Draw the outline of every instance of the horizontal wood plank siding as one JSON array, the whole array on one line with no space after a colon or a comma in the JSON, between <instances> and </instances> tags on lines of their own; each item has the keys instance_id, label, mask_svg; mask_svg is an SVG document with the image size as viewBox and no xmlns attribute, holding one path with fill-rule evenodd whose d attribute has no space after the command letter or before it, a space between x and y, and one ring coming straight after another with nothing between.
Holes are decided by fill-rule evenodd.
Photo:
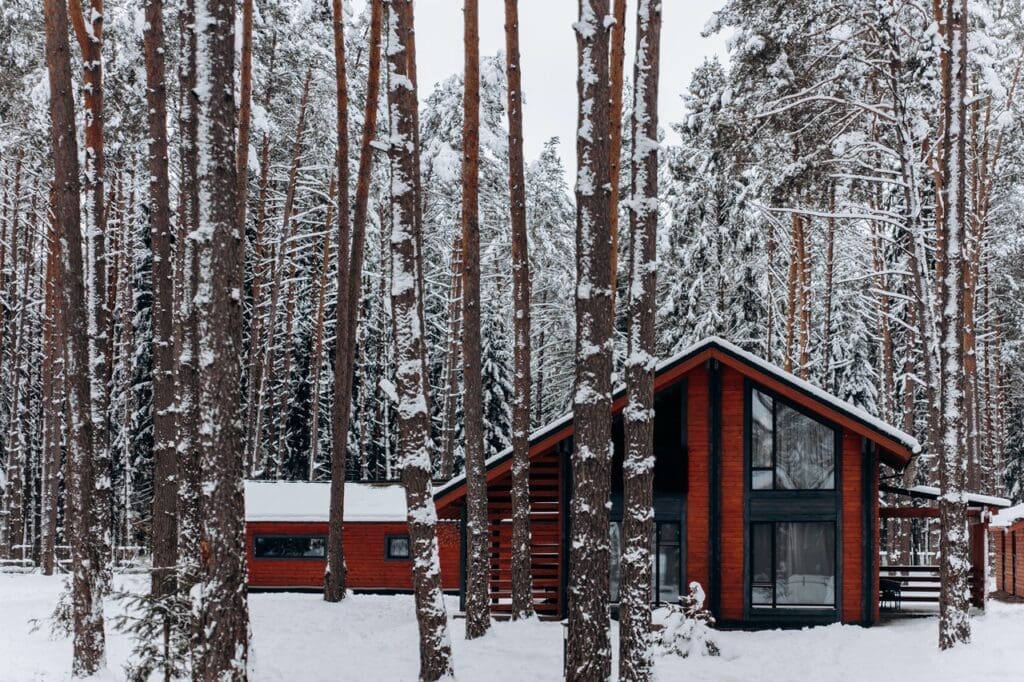
<instances>
[{"instance_id":1,"label":"horizontal wood plank siding","mask_svg":"<svg viewBox=\"0 0 1024 682\"><path fill-rule=\"evenodd\" d=\"M841 514L840 518L841 534L842 581L840 599L840 620L845 623L861 622L863 618L863 576L865 535L863 531L864 516L863 509L863 455L861 436L843 429L841 441Z\"/></svg>"},{"instance_id":2,"label":"horizontal wood plank siding","mask_svg":"<svg viewBox=\"0 0 1024 682\"><path fill-rule=\"evenodd\" d=\"M722 420L721 449L721 619L729 621L738 621L744 618L744 515L745 472L744 461L744 376L731 367L725 366L722 370L721 403Z\"/></svg>"},{"instance_id":3,"label":"horizontal wood plank siding","mask_svg":"<svg viewBox=\"0 0 1024 682\"><path fill-rule=\"evenodd\" d=\"M351 522L344 525L345 559L348 572L348 585L349 589L412 591L411 559L388 559L386 555L386 538L391 535L407 535L407 524L399 522ZM250 586L256 588L322 588L325 563L324 559L255 559L253 550L254 536L262 535L327 535L328 527L327 523L251 522L246 525L246 547ZM459 588L459 530L457 522L438 521L438 534L443 589L453 590Z\"/></svg>"},{"instance_id":4,"label":"horizontal wood plank siding","mask_svg":"<svg viewBox=\"0 0 1024 682\"><path fill-rule=\"evenodd\" d=\"M690 372L688 379L687 413L688 427L688 477L686 527L686 584L695 581L701 584L706 592L709 588L710 573L709 558L710 543L709 526L709 456L710 450L708 416L708 375L704 366Z\"/></svg>"}]
</instances>

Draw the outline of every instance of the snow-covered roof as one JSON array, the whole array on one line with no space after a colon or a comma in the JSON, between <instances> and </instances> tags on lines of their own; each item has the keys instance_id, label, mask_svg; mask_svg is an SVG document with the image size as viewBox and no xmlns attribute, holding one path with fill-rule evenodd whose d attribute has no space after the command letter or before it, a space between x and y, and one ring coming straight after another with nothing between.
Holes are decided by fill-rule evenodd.
<instances>
[{"instance_id":1,"label":"snow-covered roof","mask_svg":"<svg viewBox=\"0 0 1024 682\"><path fill-rule=\"evenodd\" d=\"M1011 500L1000 497L968 492L966 496L968 504L991 506L1005 508L1011 506ZM918 485L908 489L912 493L918 493L936 499L940 496L940 490L938 487Z\"/></svg>"},{"instance_id":2,"label":"snow-covered roof","mask_svg":"<svg viewBox=\"0 0 1024 682\"><path fill-rule=\"evenodd\" d=\"M329 518L330 486L329 482L286 481L245 481L245 521L312 522L327 522ZM344 520L348 522L406 522L406 504L402 486L395 484L375 484L346 482Z\"/></svg>"},{"instance_id":3,"label":"snow-covered roof","mask_svg":"<svg viewBox=\"0 0 1024 682\"><path fill-rule=\"evenodd\" d=\"M1024 504L1020 504L1003 509L993 516L990 525L993 527L1008 527L1020 520L1024 520Z\"/></svg>"},{"instance_id":4,"label":"snow-covered roof","mask_svg":"<svg viewBox=\"0 0 1024 682\"><path fill-rule=\"evenodd\" d=\"M661 373L706 350L714 348L767 375L790 386L817 401L863 424L870 429L902 445L914 455L921 453L921 445L915 437L887 423L856 406L839 398L720 337L710 336L658 363L656 374ZM529 441L532 445L572 422L573 412L569 412L531 433ZM464 472L435 490L435 500L451 492L465 483ZM485 467L487 471L511 457L511 447L486 460ZM625 385L618 385L612 397L617 398L625 393Z\"/></svg>"}]
</instances>

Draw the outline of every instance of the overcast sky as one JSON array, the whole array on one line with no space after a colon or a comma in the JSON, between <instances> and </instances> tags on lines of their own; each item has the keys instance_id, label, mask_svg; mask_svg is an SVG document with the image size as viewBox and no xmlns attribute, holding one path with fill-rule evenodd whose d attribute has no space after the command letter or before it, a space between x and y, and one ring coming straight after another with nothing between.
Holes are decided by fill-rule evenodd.
<instances>
[{"instance_id":1,"label":"overcast sky","mask_svg":"<svg viewBox=\"0 0 1024 682\"><path fill-rule=\"evenodd\" d=\"M520 40L524 101L524 134L525 154L528 161L538 156L546 140L556 135L562 139L562 159L570 176L575 171L576 83L577 56L575 36L572 27L578 12L577 0L519 0ZM691 72L708 56L716 54L725 61L725 36L719 35L706 39L699 34L713 11L723 5L723 0L665 0L663 4L659 120L663 127L681 119L680 95L688 84ZM416 5L417 63L421 101L427 97L436 83L463 69L463 0L417 0ZM490 55L504 49L504 4L502 0L480 0L480 49L482 55ZM627 0L626 73L632 75L636 0Z\"/></svg>"}]
</instances>

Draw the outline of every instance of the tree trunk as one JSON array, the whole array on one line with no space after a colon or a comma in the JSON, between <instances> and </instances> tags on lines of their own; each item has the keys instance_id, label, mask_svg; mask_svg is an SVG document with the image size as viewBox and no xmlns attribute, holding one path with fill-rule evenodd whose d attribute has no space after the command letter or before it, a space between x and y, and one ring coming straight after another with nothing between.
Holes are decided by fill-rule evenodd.
<instances>
[{"instance_id":1,"label":"tree trunk","mask_svg":"<svg viewBox=\"0 0 1024 682\"><path fill-rule=\"evenodd\" d=\"M462 149L462 209L461 213L463 248L463 375L465 395L470 396L483 396L481 367L479 191L479 103L480 96L478 10L477 0L465 0L464 46L465 50ZM474 639L484 635L490 627L489 596L489 527L487 511L487 490L483 436L483 405L481 400L464 400L465 472L467 487L467 518L465 531L467 540L465 604L466 618L466 639Z\"/></svg>"},{"instance_id":2,"label":"tree trunk","mask_svg":"<svg viewBox=\"0 0 1024 682\"><path fill-rule=\"evenodd\" d=\"M63 360L58 333L62 326L57 319L61 312L61 297L59 274L60 246L57 226L51 217L48 228L45 292L46 313L44 318L42 396L43 430L43 455L41 479L41 562L44 575L53 575L55 569L58 504L64 408L64 393L61 380Z\"/></svg>"},{"instance_id":3,"label":"tree trunk","mask_svg":"<svg viewBox=\"0 0 1024 682\"><path fill-rule=\"evenodd\" d=\"M238 142L236 151L237 193L236 223L244 235L246 231L249 147L252 115L252 76L254 0L242 0L242 16L241 27L242 31L240 57L239 94L239 103L237 124L238 134Z\"/></svg>"},{"instance_id":4,"label":"tree trunk","mask_svg":"<svg viewBox=\"0 0 1024 682\"><path fill-rule=\"evenodd\" d=\"M402 458L402 479L406 494L409 532L413 555L413 581L420 638L420 680L430 682L454 675L446 613L441 589L436 528L436 512L431 494L430 417L426 401L424 366L425 347L417 300L419 289L416 280L418 209L414 176L418 174L415 130L418 104L409 71L408 47L413 30L412 0L389 0L387 53L389 70L390 156L393 178L391 187L394 224L391 239L394 278L391 289L398 403L398 448Z\"/></svg>"},{"instance_id":5,"label":"tree trunk","mask_svg":"<svg viewBox=\"0 0 1024 682\"><path fill-rule=\"evenodd\" d=\"M450 480L454 474L454 467L459 403L462 389L459 385L459 372L462 361L462 290L463 283L462 246L463 238L461 232L454 236L451 259L451 280L449 302L448 348L445 358L444 397L442 435L442 449L439 466L439 477L443 480Z\"/></svg>"},{"instance_id":6,"label":"tree trunk","mask_svg":"<svg viewBox=\"0 0 1024 682\"><path fill-rule=\"evenodd\" d=\"M315 480L316 467L320 456L320 431L321 373L323 362L325 317L327 278L330 262L331 229L334 217L333 213L336 188L336 180L332 174L328 192L328 199L326 208L325 227L321 252L320 273L317 279L317 295L316 320L314 332L314 344L311 361L312 365L311 369L310 430L310 453L308 463L308 480Z\"/></svg>"},{"instance_id":7,"label":"tree trunk","mask_svg":"<svg viewBox=\"0 0 1024 682\"><path fill-rule=\"evenodd\" d=\"M573 400L575 419L575 448L572 457L573 492L571 514L572 537L570 555L568 657L566 673L568 681L608 679L612 673L608 605L609 525L607 507L610 491L611 445L611 394L613 303L611 292L610 187L609 123L603 103L609 101L608 0L581 2L576 26L578 54L578 118L576 202L577 206L576 237L576 384Z\"/></svg>"},{"instance_id":8,"label":"tree trunk","mask_svg":"<svg viewBox=\"0 0 1024 682\"><path fill-rule=\"evenodd\" d=\"M627 0L611 0L613 5L614 23L610 28L610 63L609 72L610 84L609 117L610 140L609 144L610 158L609 178L611 186L609 222L611 263L610 268L612 297L613 303L617 294L617 285L619 238L619 214L621 174L622 120L626 19Z\"/></svg>"},{"instance_id":9,"label":"tree trunk","mask_svg":"<svg viewBox=\"0 0 1024 682\"><path fill-rule=\"evenodd\" d=\"M965 256L966 148L967 0L947 0L945 13L946 29L944 37L948 58L944 61L943 128L941 163L943 218L940 231L937 270L942 273L939 283L940 301L940 410L940 430L932 440L938 451L941 495L939 502L942 535L940 544L942 585L940 595L939 645L942 650L970 641L968 578L970 566L965 490L967 467L963 418L964 404L963 336L964 314L962 292L967 264Z\"/></svg>"},{"instance_id":10,"label":"tree trunk","mask_svg":"<svg viewBox=\"0 0 1024 682\"><path fill-rule=\"evenodd\" d=\"M150 231L153 256L153 308L152 312L153 354L153 516L151 535L152 539L153 567L151 591L154 595L172 594L175 588L172 582L177 562L177 529L176 516L177 482L175 475L177 460L176 426L174 410L175 386L175 361L173 351L173 271L170 215L165 66L164 55L163 0L147 0L144 48L146 64L149 153Z\"/></svg>"},{"instance_id":11,"label":"tree trunk","mask_svg":"<svg viewBox=\"0 0 1024 682\"><path fill-rule=\"evenodd\" d=\"M234 123L234 71L235 5L227 0L206 0L197 15L196 54L196 88L198 95L199 163L198 167L199 223L194 233L198 258L197 290L205 295L196 296L199 363L202 369L199 407L203 422L200 431L201 528L200 545L202 593L196 626L202 634L198 670L193 672L196 680L246 680L248 628L243 489L244 435L239 399L242 339L243 236L236 222L237 195Z\"/></svg>"},{"instance_id":12,"label":"tree trunk","mask_svg":"<svg viewBox=\"0 0 1024 682\"><path fill-rule=\"evenodd\" d=\"M55 176L54 215L61 245L60 276L63 314L59 316L58 336L66 345L65 386L69 422L68 512L72 550L73 676L89 677L103 667L105 643L102 605L98 594L96 552L100 539L96 537L92 508L95 503L94 446L88 366L88 310L83 284L84 279L79 198L80 187L66 5L60 0L44 0L46 56L50 97L51 137Z\"/></svg>"},{"instance_id":13,"label":"tree trunk","mask_svg":"<svg viewBox=\"0 0 1024 682\"><path fill-rule=\"evenodd\" d=\"M509 186L512 247L514 342L514 394L512 410L512 448L513 452L512 483L512 619L528 618L534 614L532 588L530 547L529 446L531 382L531 344L530 279L523 144L523 123L518 16L518 0L505 0L506 61L509 128Z\"/></svg>"},{"instance_id":14,"label":"tree trunk","mask_svg":"<svg viewBox=\"0 0 1024 682\"><path fill-rule=\"evenodd\" d=\"M343 526L345 482L347 467L347 452L352 393L352 367L354 356L355 328L349 326L349 307L358 307L358 294L352 299L347 278L351 259L350 249L349 180L348 157L349 148L348 131L348 103L344 32L344 17L342 0L333 0L333 40L335 53L336 93L336 171L338 179L337 253L338 257L337 279L334 393L332 407L332 428L331 479L327 567L325 572L324 599L330 602L341 601L345 595L347 572L344 560L344 539Z\"/></svg>"},{"instance_id":15,"label":"tree trunk","mask_svg":"<svg viewBox=\"0 0 1024 682\"><path fill-rule=\"evenodd\" d=\"M623 413L625 443L623 537L619 676L622 681L648 681L651 676L651 540L653 536L654 422L654 377L656 366L656 250L658 211L658 140L657 111L661 13L659 0L639 0L637 12L637 42L634 78L634 103L632 117L633 156L631 165L632 193L630 220L631 240L628 355L625 365L628 401Z\"/></svg>"}]
</instances>

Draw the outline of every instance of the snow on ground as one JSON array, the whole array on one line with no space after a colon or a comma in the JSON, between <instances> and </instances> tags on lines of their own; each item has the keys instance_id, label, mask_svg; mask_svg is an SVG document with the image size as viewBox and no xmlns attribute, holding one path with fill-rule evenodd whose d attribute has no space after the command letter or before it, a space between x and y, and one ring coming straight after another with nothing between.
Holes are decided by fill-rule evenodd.
<instances>
[{"instance_id":1,"label":"snow on ground","mask_svg":"<svg viewBox=\"0 0 1024 682\"><path fill-rule=\"evenodd\" d=\"M986 614L973 617L973 644L944 653L936 651L937 625L934 618L900 620L869 628L835 625L799 631L721 632L713 634L723 653L720 658L683 659L660 656L656 662L656 679L723 682L800 680L861 681L893 680L950 682L976 679L994 682L1024 680L1024 606L992 602ZM412 596L356 595L340 605L325 604L318 594L266 593L251 595L254 682L346 682L415 680L419 662ZM71 641L50 638L46 628L32 634L28 620L47 618L61 590L61 579L32 574L0 574L0 681L28 682L70 679ZM451 621L457 677L463 682L555 681L561 679L562 625L549 622L497 623L488 636L470 643L462 638L464 620ZM108 636L108 670L103 680L119 680L132 643L115 632ZM119 587L143 588L144 577L118 577ZM119 605L108 601L107 616L116 613ZM450 600L450 612L458 605Z\"/></svg>"}]
</instances>

